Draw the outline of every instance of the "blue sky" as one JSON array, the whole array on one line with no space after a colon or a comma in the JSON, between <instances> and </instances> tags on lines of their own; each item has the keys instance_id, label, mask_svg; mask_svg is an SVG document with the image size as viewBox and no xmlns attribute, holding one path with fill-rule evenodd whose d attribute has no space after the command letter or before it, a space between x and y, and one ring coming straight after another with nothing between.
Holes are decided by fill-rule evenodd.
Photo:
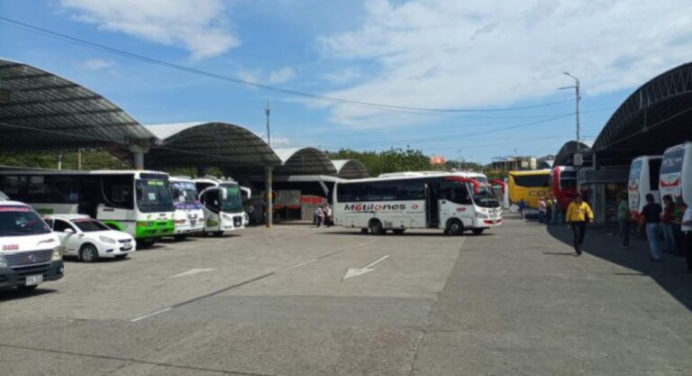
<instances>
[{"instance_id":1,"label":"blue sky","mask_svg":"<svg viewBox=\"0 0 692 376\"><path fill-rule=\"evenodd\" d=\"M485 162L498 155L555 153L564 142L574 138L574 91L556 89L574 83L561 73L568 70L582 80L582 136L594 140L614 110L635 88L659 73L692 59L692 3L682 0L602 1L507 1L503 2L430 0L391 1L381 0L279 0L233 1L211 0L184 1L88 0L20 1L0 0L0 12L2 16L93 42L190 67L263 84L356 101L421 108L490 109L559 103L525 110L449 113L376 109L370 106L346 105L286 95L157 66L46 37L0 22L0 56L46 69L84 85L114 101L143 124L217 120L239 124L264 137L264 106L268 101L272 107L272 138L277 147L312 146L328 149L382 150L410 145L429 154Z\"/></svg>"}]
</instances>

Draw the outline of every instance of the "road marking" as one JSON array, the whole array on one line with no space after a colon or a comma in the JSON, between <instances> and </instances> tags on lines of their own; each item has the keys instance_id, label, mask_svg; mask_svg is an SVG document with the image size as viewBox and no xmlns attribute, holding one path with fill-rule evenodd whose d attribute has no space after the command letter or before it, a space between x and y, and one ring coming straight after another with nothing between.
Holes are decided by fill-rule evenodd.
<instances>
[{"instance_id":1,"label":"road marking","mask_svg":"<svg viewBox=\"0 0 692 376\"><path fill-rule=\"evenodd\" d=\"M331 252L303 262L280 269L280 271L287 271L307 265L318 261L327 257L329 257L347 250L360 247L377 241L377 239L373 239L368 241L357 244L353 246L348 246L337 249Z\"/></svg>"},{"instance_id":2,"label":"road marking","mask_svg":"<svg viewBox=\"0 0 692 376\"><path fill-rule=\"evenodd\" d=\"M187 271L168 277L167 279L171 279L180 277L189 276L202 273L209 272L214 270L216 269L210 268L194 268Z\"/></svg>"},{"instance_id":3,"label":"road marking","mask_svg":"<svg viewBox=\"0 0 692 376\"><path fill-rule=\"evenodd\" d=\"M142 316L130 320L131 322L135 322L154 316L171 310L173 308L169 307L168 307L161 310Z\"/></svg>"},{"instance_id":4,"label":"road marking","mask_svg":"<svg viewBox=\"0 0 692 376\"><path fill-rule=\"evenodd\" d=\"M342 279L342 281L365 274L371 272L375 270L373 267L377 264L389 258L389 254L382 257L361 268L349 268L346 272Z\"/></svg>"}]
</instances>

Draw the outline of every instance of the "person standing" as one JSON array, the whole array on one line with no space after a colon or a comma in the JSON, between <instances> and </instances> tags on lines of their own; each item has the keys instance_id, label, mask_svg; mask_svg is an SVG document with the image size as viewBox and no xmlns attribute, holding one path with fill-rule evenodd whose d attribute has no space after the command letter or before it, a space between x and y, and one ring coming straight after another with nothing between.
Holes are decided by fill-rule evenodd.
<instances>
[{"instance_id":1,"label":"person standing","mask_svg":"<svg viewBox=\"0 0 692 376\"><path fill-rule=\"evenodd\" d=\"M666 248L664 252L673 254L676 253L676 247L674 230L673 225L673 221L675 206L673 202L672 196L666 194L663 198L663 211L661 215L661 227L663 232Z\"/></svg>"},{"instance_id":2,"label":"person standing","mask_svg":"<svg viewBox=\"0 0 692 376\"><path fill-rule=\"evenodd\" d=\"M539 199L538 204L539 223L544 223L546 218L546 213L547 207L546 203L545 198L541 196Z\"/></svg>"},{"instance_id":3,"label":"person standing","mask_svg":"<svg viewBox=\"0 0 692 376\"><path fill-rule=\"evenodd\" d=\"M321 227L324 222L325 213L322 207L320 206L318 206L316 210L317 222L317 227Z\"/></svg>"},{"instance_id":4,"label":"person standing","mask_svg":"<svg viewBox=\"0 0 692 376\"><path fill-rule=\"evenodd\" d=\"M567 210L566 217L567 224L571 227L573 234L573 245L577 255L581 255L583 251L583 247L582 247L585 235L586 225L589 222L593 220L593 213L588 203L584 202L581 195L577 194L569 205Z\"/></svg>"},{"instance_id":5,"label":"person standing","mask_svg":"<svg viewBox=\"0 0 692 376\"><path fill-rule=\"evenodd\" d=\"M661 230L661 225L660 227L662 209L660 204L655 203L653 194L649 193L646 196L647 203L644 207L642 211L639 223L639 232L645 225L646 234L650 250L650 257L651 261L658 262L662 261L662 257L658 241L658 236Z\"/></svg>"},{"instance_id":6,"label":"person standing","mask_svg":"<svg viewBox=\"0 0 692 376\"><path fill-rule=\"evenodd\" d=\"M629 247L629 226L630 222L629 213L629 206L627 198L627 193L623 192L619 194L620 198L617 211L617 217L619 225L619 232L622 239L621 247L625 248Z\"/></svg>"},{"instance_id":7,"label":"person standing","mask_svg":"<svg viewBox=\"0 0 692 376\"><path fill-rule=\"evenodd\" d=\"M688 272L692 273L692 207L686 207L681 222L681 230L683 237L684 251L684 255L686 259L686 266Z\"/></svg>"},{"instance_id":8,"label":"person standing","mask_svg":"<svg viewBox=\"0 0 692 376\"><path fill-rule=\"evenodd\" d=\"M549 198L546 201L546 214L545 223L550 226L551 222L553 206L553 201L551 197L547 197Z\"/></svg>"},{"instance_id":9,"label":"person standing","mask_svg":"<svg viewBox=\"0 0 692 376\"><path fill-rule=\"evenodd\" d=\"M673 212L673 228L675 236L677 248L677 252L680 256L685 257L686 252L684 246L684 235L681 230L682 220L683 215L687 208L686 204L683 200L681 196L675 196L675 209Z\"/></svg>"},{"instance_id":10,"label":"person standing","mask_svg":"<svg viewBox=\"0 0 692 376\"><path fill-rule=\"evenodd\" d=\"M324 212L325 210L325 224L328 228L329 227L333 224L332 209L330 205L328 203L325 207Z\"/></svg>"}]
</instances>

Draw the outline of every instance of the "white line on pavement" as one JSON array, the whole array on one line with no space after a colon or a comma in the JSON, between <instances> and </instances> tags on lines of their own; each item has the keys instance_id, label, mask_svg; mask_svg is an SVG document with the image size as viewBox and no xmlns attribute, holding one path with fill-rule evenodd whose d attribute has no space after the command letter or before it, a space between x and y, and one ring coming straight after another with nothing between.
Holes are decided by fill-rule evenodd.
<instances>
[{"instance_id":1,"label":"white line on pavement","mask_svg":"<svg viewBox=\"0 0 692 376\"><path fill-rule=\"evenodd\" d=\"M142 316L130 320L131 322L135 322L154 316L171 310L173 308L169 307L168 307L161 310Z\"/></svg>"}]
</instances>

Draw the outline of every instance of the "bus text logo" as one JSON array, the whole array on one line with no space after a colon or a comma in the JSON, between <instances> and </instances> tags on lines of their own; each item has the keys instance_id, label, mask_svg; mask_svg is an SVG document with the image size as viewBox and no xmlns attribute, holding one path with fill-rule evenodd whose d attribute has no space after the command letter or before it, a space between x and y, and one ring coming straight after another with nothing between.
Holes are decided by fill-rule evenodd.
<instances>
[{"instance_id":1,"label":"bus text logo","mask_svg":"<svg viewBox=\"0 0 692 376\"><path fill-rule=\"evenodd\" d=\"M385 211L406 210L406 204L347 204L344 206L344 210L349 211L354 211L358 212L365 211Z\"/></svg>"}]
</instances>

